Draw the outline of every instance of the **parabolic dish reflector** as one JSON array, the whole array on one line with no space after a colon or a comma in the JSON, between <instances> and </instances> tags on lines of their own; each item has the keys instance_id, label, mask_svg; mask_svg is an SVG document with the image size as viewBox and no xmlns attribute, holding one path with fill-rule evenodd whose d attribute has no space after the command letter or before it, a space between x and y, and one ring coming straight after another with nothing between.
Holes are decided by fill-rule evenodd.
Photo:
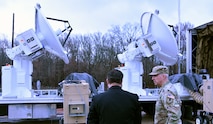
<instances>
[{"instance_id":1,"label":"parabolic dish reflector","mask_svg":"<svg viewBox=\"0 0 213 124\"><path fill-rule=\"evenodd\" d=\"M51 53L59 57L60 58L67 64L69 63L69 60L67 56L67 52L65 51L56 35L53 31L53 30L47 21L46 17L44 17L40 9L40 5L37 4L37 6L35 6L36 11L35 14L35 31L40 40L42 44L45 49L46 50Z\"/></svg>"},{"instance_id":2,"label":"parabolic dish reflector","mask_svg":"<svg viewBox=\"0 0 213 124\"><path fill-rule=\"evenodd\" d=\"M141 17L141 24L143 36L144 35L152 34L150 35L157 41L160 46L161 50L158 52L154 54L160 61L164 62L165 65L172 65L176 63L178 58L178 50L177 43L172 32L169 28L158 16L154 14L149 12L145 12Z\"/></svg>"}]
</instances>

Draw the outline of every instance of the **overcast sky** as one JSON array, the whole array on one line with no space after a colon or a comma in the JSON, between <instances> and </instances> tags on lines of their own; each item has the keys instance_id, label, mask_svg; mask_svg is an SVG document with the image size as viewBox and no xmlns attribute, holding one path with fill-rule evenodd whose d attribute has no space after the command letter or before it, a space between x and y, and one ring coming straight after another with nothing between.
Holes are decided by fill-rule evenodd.
<instances>
[{"instance_id":1,"label":"overcast sky","mask_svg":"<svg viewBox=\"0 0 213 124\"><path fill-rule=\"evenodd\" d=\"M35 27L34 25L35 7L36 3L40 3L41 7L41 10L46 17L50 17L59 19L68 20L73 29L72 34L85 34L89 33L100 32L104 33L114 25L118 25L122 26L127 23L140 23L140 19L143 12L154 12L157 8L160 12L159 17L167 24L177 25L178 21L178 0L0 0L0 34L4 34L11 38L12 26L12 18L13 12L15 15L15 33L18 34ZM208 22L213 21L213 0L180 0L180 18L181 22L188 22L192 23L195 27Z\"/></svg>"}]
</instances>

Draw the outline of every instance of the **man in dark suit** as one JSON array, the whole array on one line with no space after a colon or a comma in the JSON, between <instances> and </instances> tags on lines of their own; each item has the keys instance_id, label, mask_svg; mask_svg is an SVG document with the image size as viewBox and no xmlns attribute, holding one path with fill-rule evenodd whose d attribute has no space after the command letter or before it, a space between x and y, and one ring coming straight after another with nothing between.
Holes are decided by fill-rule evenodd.
<instances>
[{"instance_id":1,"label":"man in dark suit","mask_svg":"<svg viewBox=\"0 0 213 124\"><path fill-rule=\"evenodd\" d=\"M114 69L109 72L108 72L106 81L109 89L105 92L97 95L92 98L92 102L89 111L87 121L88 124L141 124L141 108L138 99L138 95L125 91L121 89L122 85L123 73L116 69Z\"/></svg>"}]
</instances>

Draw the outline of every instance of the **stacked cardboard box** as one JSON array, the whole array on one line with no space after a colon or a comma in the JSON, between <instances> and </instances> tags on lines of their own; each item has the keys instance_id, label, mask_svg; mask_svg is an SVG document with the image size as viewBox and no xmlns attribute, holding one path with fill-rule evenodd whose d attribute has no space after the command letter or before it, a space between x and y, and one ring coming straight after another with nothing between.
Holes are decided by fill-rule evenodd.
<instances>
[{"instance_id":1,"label":"stacked cardboard box","mask_svg":"<svg viewBox=\"0 0 213 124\"><path fill-rule=\"evenodd\" d=\"M90 93L89 84L87 83L83 80L82 80L78 82L80 83L64 84L63 87L63 95L64 99L63 103L64 119L64 124L71 124L82 123L86 123L87 115L89 111L89 95Z\"/></svg>"}]
</instances>

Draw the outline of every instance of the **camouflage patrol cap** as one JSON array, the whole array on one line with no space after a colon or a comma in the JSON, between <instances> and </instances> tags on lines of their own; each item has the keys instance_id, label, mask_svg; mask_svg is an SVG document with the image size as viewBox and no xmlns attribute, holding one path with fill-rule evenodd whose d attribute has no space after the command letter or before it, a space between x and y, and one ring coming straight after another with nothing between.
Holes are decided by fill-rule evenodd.
<instances>
[{"instance_id":1,"label":"camouflage patrol cap","mask_svg":"<svg viewBox=\"0 0 213 124\"><path fill-rule=\"evenodd\" d=\"M168 67L160 65L153 67L152 72L148 74L151 76L157 75L160 74L169 74L169 70Z\"/></svg>"}]
</instances>

